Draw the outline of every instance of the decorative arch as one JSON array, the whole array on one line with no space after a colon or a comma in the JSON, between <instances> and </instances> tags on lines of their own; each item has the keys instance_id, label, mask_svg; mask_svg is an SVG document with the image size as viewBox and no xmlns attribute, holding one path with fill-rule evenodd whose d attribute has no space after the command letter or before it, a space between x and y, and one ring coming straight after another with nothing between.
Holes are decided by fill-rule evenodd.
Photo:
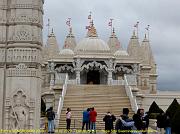
<instances>
[{"instance_id":1,"label":"decorative arch","mask_svg":"<svg viewBox=\"0 0 180 134\"><path fill-rule=\"evenodd\" d=\"M66 71L66 70L72 72L74 72L74 68L73 67L66 64L64 65L59 67L55 69L58 73L59 72Z\"/></svg>"},{"instance_id":2,"label":"decorative arch","mask_svg":"<svg viewBox=\"0 0 180 134\"><path fill-rule=\"evenodd\" d=\"M129 74L134 72L132 71L134 70L127 68L129 67L120 66L118 67L116 67L114 72L117 73L117 72L121 72L121 71Z\"/></svg>"},{"instance_id":3,"label":"decorative arch","mask_svg":"<svg viewBox=\"0 0 180 134\"><path fill-rule=\"evenodd\" d=\"M85 68L86 69L88 70L94 67L101 69L99 70L103 70L103 69L107 71L108 69L109 68L105 65L102 65L102 64L95 61L91 62L82 66L81 69L82 72Z\"/></svg>"}]
</instances>

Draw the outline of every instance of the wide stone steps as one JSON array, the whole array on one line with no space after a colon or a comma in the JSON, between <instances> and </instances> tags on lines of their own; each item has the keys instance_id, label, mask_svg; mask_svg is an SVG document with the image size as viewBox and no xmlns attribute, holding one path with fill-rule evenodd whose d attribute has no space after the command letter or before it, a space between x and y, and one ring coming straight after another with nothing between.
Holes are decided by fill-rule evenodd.
<instances>
[{"instance_id":1,"label":"wide stone steps","mask_svg":"<svg viewBox=\"0 0 180 134\"><path fill-rule=\"evenodd\" d=\"M107 112L108 111L112 112L117 118L121 113L122 115L122 109L126 107L130 109L130 116L133 115L133 111L132 111L129 99L126 94L124 87L125 86L118 86L98 85L68 85L68 87L65 98L64 99L63 109L62 109L60 117L59 128L62 129L66 128L66 110L69 106L70 107L72 111L72 121L71 126L72 128L81 129L82 121L82 112L86 109L90 107L94 107L97 112L98 116L97 117L97 129L104 129L104 125L103 118Z\"/></svg>"}]
</instances>

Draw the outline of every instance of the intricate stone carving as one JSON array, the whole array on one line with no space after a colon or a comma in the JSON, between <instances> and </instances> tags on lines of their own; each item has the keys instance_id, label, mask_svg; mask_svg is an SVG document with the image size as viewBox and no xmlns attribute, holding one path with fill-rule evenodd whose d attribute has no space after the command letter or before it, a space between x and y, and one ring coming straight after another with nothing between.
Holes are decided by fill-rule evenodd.
<instances>
[{"instance_id":1,"label":"intricate stone carving","mask_svg":"<svg viewBox=\"0 0 180 134\"><path fill-rule=\"evenodd\" d=\"M7 71L7 76L9 77L22 76L33 77L31 76L35 77L39 77L41 75L38 69L32 68L28 68L25 64L21 63L17 65L16 68L9 68Z\"/></svg>"},{"instance_id":2,"label":"intricate stone carving","mask_svg":"<svg viewBox=\"0 0 180 134\"><path fill-rule=\"evenodd\" d=\"M122 66L122 65L118 67L116 67L114 72L117 73L117 72L121 72L121 71L128 74L133 73L133 70L128 68L129 67Z\"/></svg>"},{"instance_id":3,"label":"intricate stone carving","mask_svg":"<svg viewBox=\"0 0 180 134\"><path fill-rule=\"evenodd\" d=\"M139 68L138 64L134 64L130 67L132 67L134 73L138 73L139 72Z\"/></svg>"},{"instance_id":4,"label":"intricate stone carving","mask_svg":"<svg viewBox=\"0 0 180 134\"><path fill-rule=\"evenodd\" d=\"M26 101L26 95L20 90L13 96L12 100L12 104L10 110L10 128L13 129L26 129L28 128L29 114L29 106Z\"/></svg>"},{"instance_id":5,"label":"intricate stone carving","mask_svg":"<svg viewBox=\"0 0 180 134\"><path fill-rule=\"evenodd\" d=\"M5 60L5 49L1 48L0 49L0 62L4 62Z\"/></svg>"},{"instance_id":6,"label":"intricate stone carving","mask_svg":"<svg viewBox=\"0 0 180 134\"><path fill-rule=\"evenodd\" d=\"M15 37L15 41L32 41L32 35L29 31L29 30L24 28L23 26L16 34Z\"/></svg>"},{"instance_id":7,"label":"intricate stone carving","mask_svg":"<svg viewBox=\"0 0 180 134\"><path fill-rule=\"evenodd\" d=\"M66 70L72 72L74 72L74 68L73 67L66 64L64 65L59 67L55 69L57 72L61 72Z\"/></svg>"},{"instance_id":8,"label":"intricate stone carving","mask_svg":"<svg viewBox=\"0 0 180 134\"><path fill-rule=\"evenodd\" d=\"M13 16L10 18L10 22L13 23L21 22L22 24L22 22L29 23L40 23L40 21L38 17L37 16L31 17L28 16L24 14L21 15L17 17Z\"/></svg>"},{"instance_id":9,"label":"intricate stone carving","mask_svg":"<svg viewBox=\"0 0 180 134\"><path fill-rule=\"evenodd\" d=\"M9 48L7 53L8 53L7 61L10 62L40 62L40 59L41 55L40 50L39 50L35 48Z\"/></svg>"},{"instance_id":10,"label":"intricate stone carving","mask_svg":"<svg viewBox=\"0 0 180 134\"><path fill-rule=\"evenodd\" d=\"M95 61L94 61L92 62L91 62L82 66L81 69L81 71L85 69L89 70L90 69L94 67L97 68L101 69L99 70L105 69L107 72L108 68L106 65L102 65L102 64Z\"/></svg>"}]
</instances>

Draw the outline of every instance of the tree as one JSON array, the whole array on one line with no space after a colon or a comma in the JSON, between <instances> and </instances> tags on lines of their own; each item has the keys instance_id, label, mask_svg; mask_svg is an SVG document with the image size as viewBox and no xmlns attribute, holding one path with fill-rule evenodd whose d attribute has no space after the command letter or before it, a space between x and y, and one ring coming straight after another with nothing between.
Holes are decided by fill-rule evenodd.
<instances>
[{"instance_id":1,"label":"tree","mask_svg":"<svg viewBox=\"0 0 180 134\"><path fill-rule=\"evenodd\" d=\"M160 108L159 107L156 103L154 100L149 109L149 113L164 113L164 111Z\"/></svg>"},{"instance_id":2,"label":"tree","mask_svg":"<svg viewBox=\"0 0 180 134\"><path fill-rule=\"evenodd\" d=\"M171 123L172 129L172 131L176 133L179 133L180 131L180 122L179 124L180 120L180 105L177 110L172 119L172 125Z\"/></svg>"},{"instance_id":3,"label":"tree","mask_svg":"<svg viewBox=\"0 0 180 134\"><path fill-rule=\"evenodd\" d=\"M160 108L159 107L154 100L150 107L148 112L150 120L151 119L156 119L159 114L164 113L164 111Z\"/></svg>"},{"instance_id":4,"label":"tree","mask_svg":"<svg viewBox=\"0 0 180 134\"><path fill-rule=\"evenodd\" d=\"M179 104L177 100L175 99L177 98L175 98L166 111L166 113L168 113L170 117L170 119L172 119L180 105Z\"/></svg>"}]
</instances>

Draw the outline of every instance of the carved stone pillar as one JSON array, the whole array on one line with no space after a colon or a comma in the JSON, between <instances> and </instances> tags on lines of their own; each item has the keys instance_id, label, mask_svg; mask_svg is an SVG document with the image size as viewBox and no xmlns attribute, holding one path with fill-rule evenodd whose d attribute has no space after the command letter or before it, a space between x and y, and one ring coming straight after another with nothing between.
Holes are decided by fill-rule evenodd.
<instances>
[{"instance_id":1,"label":"carved stone pillar","mask_svg":"<svg viewBox=\"0 0 180 134\"><path fill-rule=\"evenodd\" d=\"M108 73L108 85L111 85L112 83L112 70L109 70Z\"/></svg>"},{"instance_id":2,"label":"carved stone pillar","mask_svg":"<svg viewBox=\"0 0 180 134\"><path fill-rule=\"evenodd\" d=\"M80 71L78 69L76 72L76 78L77 84L80 84Z\"/></svg>"},{"instance_id":3,"label":"carved stone pillar","mask_svg":"<svg viewBox=\"0 0 180 134\"><path fill-rule=\"evenodd\" d=\"M82 59L77 59L76 62L76 70L75 68L76 72L76 80L77 84L80 84L80 78L81 66L83 61L80 60Z\"/></svg>"},{"instance_id":4,"label":"carved stone pillar","mask_svg":"<svg viewBox=\"0 0 180 134\"><path fill-rule=\"evenodd\" d=\"M50 74L50 87L54 86L55 82L55 66L54 62L52 62L49 64Z\"/></svg>"},{"instance_id":5,"label":"carved stone pillar","mask_svg":"<svg viewBox=\"0 0 180 134\"><path fill-rule=\"evenodd\" d=\"M108 68L109 66L108 73L108 85L111 85L112 83L112 76L113 68L113 64L114 64L112 59L110 59L109 61L109 65Z\"/></svg>"}]
</instances>

